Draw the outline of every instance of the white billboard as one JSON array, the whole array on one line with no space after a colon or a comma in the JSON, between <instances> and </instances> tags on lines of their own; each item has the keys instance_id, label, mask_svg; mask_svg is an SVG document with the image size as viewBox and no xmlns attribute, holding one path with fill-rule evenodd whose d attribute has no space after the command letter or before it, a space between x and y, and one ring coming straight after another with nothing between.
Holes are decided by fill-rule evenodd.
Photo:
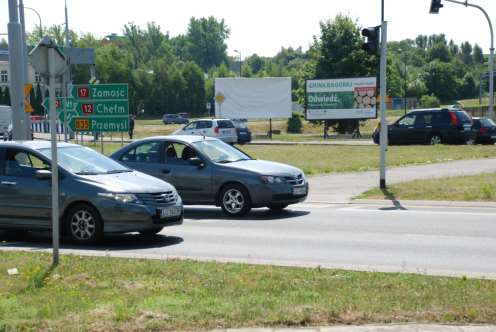
<instances>
[{"instance_id":1,"label":"white billboard","mask_svg":"<svg viewBox=\"0 0 496 332\"><path fill-rule=\"evenodd\" d=\"M306 118L310 120L356 119L377 118L376 106L379 102L376 93L376 77L362 77L360 78L326 79L314 80L306 80L305 100Z\"/></svg>"},{"instance_id":2,"label":"white billboard","mask_svg":"<svg viewBox=\"0 0 496 332\"><path fill-rule=\"evenodd\" d=\"M215 114L217 118L248 119L262 119L287 118L291 117L292 104L291 97L291 77L282 77L280 78L217 78L215 81Z\"/></svg>"}]
</instances>

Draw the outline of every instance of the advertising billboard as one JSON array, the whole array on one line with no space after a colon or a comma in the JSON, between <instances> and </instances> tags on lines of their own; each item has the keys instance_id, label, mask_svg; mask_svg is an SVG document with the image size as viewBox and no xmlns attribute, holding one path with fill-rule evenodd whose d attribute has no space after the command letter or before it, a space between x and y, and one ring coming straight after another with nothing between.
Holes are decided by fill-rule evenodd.
<instances>
[{"instance_id":1,"label":"advertising billboard","mask_svg":"<svg viewBox=\"0 0 496 332\"><path fill-rule=\"evenodd\" d=\"M266 119L287 118L291 117L292 106L291 93L291 77L278 77L276 78L215 78L215 114L217 118L248 119Z\"/></svg>"},{"instance_id":2,"label":"advertising billboard","mask_svg":"<svg viewBox=\"0 0 496 332\"><path fill-rule=\"evenodd\" d=\"M307 120L324 120L347 119L360 119L377 118L377 112L376 106L380 105L376 90L377 81L375 77L363 77L361 78L323 79L315 80L307 80L305 87L305 112Z\"/></svg>"}]
</instances>

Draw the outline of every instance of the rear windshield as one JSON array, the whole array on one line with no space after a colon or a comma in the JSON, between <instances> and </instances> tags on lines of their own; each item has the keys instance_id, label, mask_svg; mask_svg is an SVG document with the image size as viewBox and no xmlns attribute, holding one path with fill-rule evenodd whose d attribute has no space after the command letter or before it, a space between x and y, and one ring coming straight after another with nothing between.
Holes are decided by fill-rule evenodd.
<instances>
[{"instance_id":1,"label":"rear windshield","mask_svg":"<svg viewBox=\"0 0 496 332\"><path fill-rule=\"evenodd\" d=\"M218 127L221 128L235 128L233 123L231 121L227 120L219 120L218 122L217 120Z\"/></svg>"},{"instance_id":2,"label":"rear windshield","mask_svg":"<svg viewBox=\"0 0 496 332\"><path fill-rule=\"evenodd\" d=\"M472 122L471 119L468 114L464 111L456 111L457 116L460 121L460 122L465 123L470 123Z\"/></svg>"},{"instance_id":3,"label":"rear windshield","mask_svg":"<svg viewBox=\"0 0 496 332\"><path fill-rule=\"evenodd\" d=\"M480 121L482 127L484 127L488 128L496 126L496 125L492 119L486 118L481 118Z\"/></svg>"}]
</instances>

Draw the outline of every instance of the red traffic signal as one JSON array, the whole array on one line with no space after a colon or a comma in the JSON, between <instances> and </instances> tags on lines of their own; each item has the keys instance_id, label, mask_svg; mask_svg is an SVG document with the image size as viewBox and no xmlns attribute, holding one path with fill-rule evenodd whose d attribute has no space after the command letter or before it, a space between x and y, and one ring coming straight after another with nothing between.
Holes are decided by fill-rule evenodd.
<instances>
[{"instance_id":1,"label":"red traffic signal","mask_svg":"<svg viewBox=\"0 0 496 332\"><path fill-rule=\"evenodd\" d=\"M378 27L373 27L365 28L361 31L361 35L366 38L367 38L367 41L363 44L362 45L362 49L366 51L367 53L372 54L377 54L379 50L379 38L380 34L379 32L380 26L376 26Z\"/></svg>"},{"instance_id":2,"label":"red traffic signal","mask_svg":"<svg viewBox=\"0 0 496 332\"><path fill-rule=\"evenodd\" d=\"M444 7L443 6L441 2L443 0L431 0L430 10L429 13L432 14L438 14L440 9L440 8Z\"/></svg>"}]
</instances>

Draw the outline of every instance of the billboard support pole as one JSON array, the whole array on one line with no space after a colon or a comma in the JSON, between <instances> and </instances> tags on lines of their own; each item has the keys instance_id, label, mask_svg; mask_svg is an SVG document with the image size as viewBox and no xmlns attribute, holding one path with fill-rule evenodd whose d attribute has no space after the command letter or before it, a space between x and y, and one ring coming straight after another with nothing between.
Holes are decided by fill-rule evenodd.
<instances>
[{"instance_id":1,"label":"billboard support pole","mask_svg":"<svg viewBox=\"0 0 496 332\"><path fill-rule=\"evenodd\" d=\"M388 142L387 141L388 126L386 116L386 75L387 53L387 21L382 21L381 42L380 74L380 143L380 189L386 189L386 155Z\"/></svg>"}]
</instances>

